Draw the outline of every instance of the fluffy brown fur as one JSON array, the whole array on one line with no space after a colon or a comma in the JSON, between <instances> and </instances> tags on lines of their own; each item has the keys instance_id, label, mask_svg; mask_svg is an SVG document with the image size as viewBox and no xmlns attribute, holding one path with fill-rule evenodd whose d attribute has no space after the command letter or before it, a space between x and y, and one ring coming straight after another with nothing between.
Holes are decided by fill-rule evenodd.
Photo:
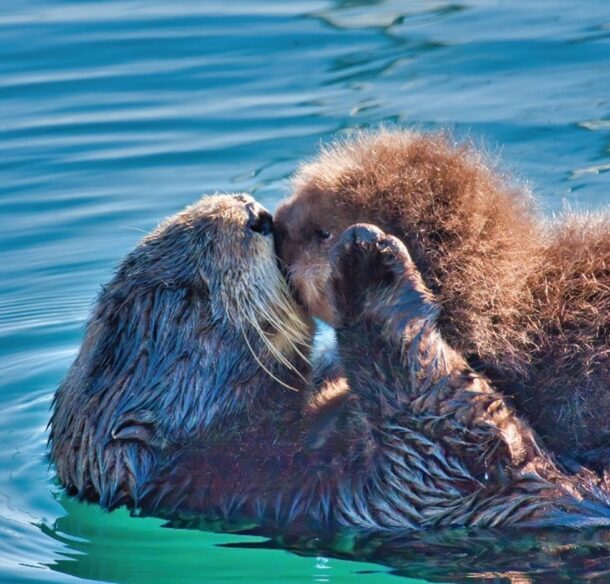
<instances>
[{"instance_id":1,"label":"fluffy brown fur","mask_svg":"<svg viewBox=\"0 0 610 584\"><path fill-rule=\"evenodd\" d=\"M606 467L610 461L606 448L610 447L610 218L606 215L582 214L567 214L548 227L543 269L529 279L529 285L535 301L532 318L537 320L537 327L530 329L536 351L532 351L532 365L520 393L524 408L532 422L548 435L556 436L556 444L569 439L567 446L580 450L598 449L598 453L590 453L585 457L592 462L596 459Z\"/></svg>"},{"instance_id":2,"label":"fluffy brown fur","mask_svg":"<svg viewBox=\"0 0 610 584\"><path fill-rule=\"evenodd\" d=\"M327 285L329 274L328 252L335 237L351 224L362 221L375 224L406 242L425 282L442 306L440 324L444 337L476 367L489 375L505 393L515 396L520 407L556 452L572 454L610 444L609 359L610 220L572 217L547 225L540 217L530 193L506 179L491 166L483 155L470 145L455 145L447 135L383 130L374 134L363 134L323 150L316 160L302 166L294 178L294 195L279 208L276 217L279 251L302 301L312 314L332 323L335 317Z\"/></svg>"}]
</instances>

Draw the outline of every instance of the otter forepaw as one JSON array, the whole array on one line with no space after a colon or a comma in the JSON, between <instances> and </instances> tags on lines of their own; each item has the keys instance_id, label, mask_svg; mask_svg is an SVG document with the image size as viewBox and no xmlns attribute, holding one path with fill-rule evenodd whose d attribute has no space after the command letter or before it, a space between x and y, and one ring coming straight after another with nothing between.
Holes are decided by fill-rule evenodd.
<instances>
[{"instance_id":1,"label":"otter forepaw","mask_svg":"<svg viewBox=\"0 0 610 584\"><path fill-rule=\"evenodd\" d=\"M345 230L331 252L331 285L335 301L335 307L339 314L343 316L356 314L362 310L368 294L381 291L385 288L392 288L404 281L419 280L419 275L404 244L394 237L386 234L380 229L372 225L358 224Z\"/></svg>"}]
</instances>

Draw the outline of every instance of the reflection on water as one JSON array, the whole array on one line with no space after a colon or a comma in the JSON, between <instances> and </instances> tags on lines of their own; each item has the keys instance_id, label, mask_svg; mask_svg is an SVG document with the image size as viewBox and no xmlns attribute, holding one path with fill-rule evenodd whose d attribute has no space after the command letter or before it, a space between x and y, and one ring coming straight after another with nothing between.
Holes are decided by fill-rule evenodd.
<instances>
[{"instance_id":1,"label":"reflection on water","mask_svg":"<svg viewBox=\"0 0 610 584\"><path fill-rule=\"evenodd\" d=\"M286 191L286 180L300 161L312 155L318 144L352 128L391 122L425 128L448 127L483 144L541 196L543 209L553 213L565 203L595 209L610 203L610 3L597 1L406 0L307 0L300 2L113 0L21 0L0 5L0 372L0 582L163 582L232 580L238 582L390 582L394 573L418 580L462 581L474 575L496 581L526 581L605 580L608 554L604 534L425 534L389 539L344 537L318 541L282 541L297 553L290 553L260 538L162 528L159 521L129 517L124 511L107 515L95 508L59 498L45 457L46 427L51 396L78 349L85 320L101 283L108 280L115 264L157 222L208 191L248 190L272 210Z\"/></svg>"},{"instance_id":2,"label":"reflection on water","mask_svg":"<svg viewBox=\"0 0 610 584\"><path fill-rule=\"evenodd\" d=\"M263 538L258 537L214 534L196 530L163 528L161 520L133 518L125 511L121 510L108 514L96 508L79 504L64 498L62 502L66 514L58 519L52 527L42 525L44 534L66 547L49 566L52 571L89 580L148 584L152 582L215 582L219 581L276 582L348 581L353 572L368 571L382 577L386 571L382 567L349 561L327 559L315 554L310 557L300 557L265 544Z\"/></svg>"},{"instance_id":3,"label":"reflection on water","mask_svg":"<svg viewBox=\"0 0 610 584\"><path fill-rule=\"evenodd\" d=\"M223 547L250 549L289 549L299 555L310 557L326 557L373 562L386 566L390 574L407 578L419 578L431 582L489 582L532 583L539 582L606 582L610 576L610 533L602 531L586 533L566 532L507 532L499 533L458 529L435 532L374 535L365 536L346 533L326 538L281 538L259 542L246 542L224 543Z\"/></svg>"},{"instance_id":4,"label":"reflection on water","mask_svg":"<svg viewBox=\"0 0 610 584\"><path fill-rule=\"evenodd\" d=\"M81 578L107 581L150 582L190 582L197 574L213 580L249 577L255 580L275 581L276 577L269 569L266 558L273 554L275 567L283 566L277 581L285 581L287 571L297 580L336 581L338 574L375 574L377 578L390 574L414 581L422 579L431 582L505 582L516 583L597 581L604 582L610 580L610 530L575 531L488 531L459 529L419 533L367 534L346 531L338 534L292 535L276 535L269 539L256 536L217 534L191 529L166 528L159 520L130 517L124 509L108 515L93 507L79 504L64 497L61 501L66 513L51 528L42 524L41 531L67 548L48 566L54 571Z\"/></svg>"}]
</instances>

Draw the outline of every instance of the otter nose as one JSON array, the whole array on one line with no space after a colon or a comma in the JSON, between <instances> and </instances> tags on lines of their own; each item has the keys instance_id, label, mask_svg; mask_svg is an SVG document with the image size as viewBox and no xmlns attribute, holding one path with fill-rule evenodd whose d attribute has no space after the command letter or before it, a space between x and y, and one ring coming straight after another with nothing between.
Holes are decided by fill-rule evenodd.
<instances>
[{"instance_id":1,"label":"otter nose","mask_svg":"<svg viewBox=\"0 0 610 584\"><path fill-rule=\"evenodd\" d=\"M271 214L261 206L255 203L251 203L246 206L249 215L248 226L251 230L264 236L268 235L272 232L273 226L273 219Z\"/></svg>"}]
</instances>

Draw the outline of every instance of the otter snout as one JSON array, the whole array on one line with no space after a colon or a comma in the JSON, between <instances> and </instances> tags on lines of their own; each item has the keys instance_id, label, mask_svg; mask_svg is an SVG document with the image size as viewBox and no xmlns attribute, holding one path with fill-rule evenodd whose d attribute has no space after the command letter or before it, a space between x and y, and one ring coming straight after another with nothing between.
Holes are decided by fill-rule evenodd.
<instances>
[{"instance_id":1,"label":"otter snout","mask_svg":"<svg viewBox=\"0 0 610 584\"><path fill-rule=\"evenodd\" d=\"M264 236L271 234L273 229L273 219L271 214L265 209L257 203L253 202L246 205L246 209L248 213L249 217L247 225L251 230Z\"/></svg>"}]
</instances>

